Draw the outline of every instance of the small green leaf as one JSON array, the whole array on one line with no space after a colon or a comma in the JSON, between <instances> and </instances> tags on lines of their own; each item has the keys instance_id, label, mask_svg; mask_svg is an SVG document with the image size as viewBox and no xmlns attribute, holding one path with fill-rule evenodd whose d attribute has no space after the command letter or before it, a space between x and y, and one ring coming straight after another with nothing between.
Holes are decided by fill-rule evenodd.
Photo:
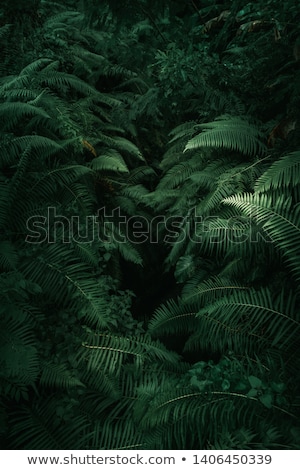
<instances>
[{"instance_id":1,"label":"small green leaf","mask_svg":"<svg viewBox=\"0 0 300 470\"><path fill-rule=\"evenodd\" d=\"M230 382L226 379L224 379L221 386L223 391L226 391L230 389Z\"/></svg>"},{"instance_id":2,"label":"small green leaf","mask_svg":"<svg viewBox=\"0 0 300 470\"><path fill-rule=\"evenodd\" d=\"M176 264L175 277L177 282L183 282L190 278L192 274L193 274L195 270L194 257L191 255L186 255L179 258Z\"/></svg>"},{"instance_id":3,"label":"small green leaf","mask_svg":"<svg viewBox=\"0 0 300 470\"><path fill-rule=\"evenodd\" d=\"M267 393L268 394L261 395L259 398L259 399L263 405L270 409L272 406L273 398L271 394Z\"/></svg>"},{"instance_id":4,"label":"small green leaf","mask_svg":"<svg viewBox=\"0 0 300 470\"><path fill-rule=\"evenodd\" d=\"M111 253L107 252L108 253L104 253L103 257L105 261L109 261L111 257Z\"/></svg>"},{"instance_id":5,"label":"small green leaf","mask_svg":"<svg viewBox=\"0 0 300 470\"><path fill-rule=\"evenodd\" d=\"M262 385L262 381L258 378L255 376L249 376L248 379L250 384L252 388L260 389Z\"/></svg>"}]
</instances>

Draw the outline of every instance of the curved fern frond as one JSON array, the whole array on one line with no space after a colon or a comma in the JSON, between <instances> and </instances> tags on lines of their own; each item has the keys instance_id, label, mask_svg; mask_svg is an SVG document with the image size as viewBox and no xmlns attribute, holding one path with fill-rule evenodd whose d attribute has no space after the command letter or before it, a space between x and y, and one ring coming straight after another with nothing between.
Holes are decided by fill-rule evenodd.
<instances>
[{"instance_id":1,"label":"curved fern frond","mask_svg":"<svg viewBox=\"0 0 300 470\"><path fill-rule=\"evenodd\" d=\"M26 75L31 76L35 73L40 71L44 69L51 64L53 65L54 64L58 65L59 63L58 61L54 62L50 59L46 58L39 58L30 63L25 67L24 67L20 73L20 76L24 76Z\"/></svg>"},{"instance_id":2,"label":"curved fern frond","mask_svg":"<svg viewBox=\"0 0 300 470\"><path fill-rule=\"evenodd\" d=\"M190 304L178 301L178 303L173 299L168 301L165 305L161 305L155 312L153 317L148 324L148 329L149 333L155 336L177 334L182 333L193 332L197 327L196 313Z\"/></svg>"},{"instance_id":3,"label":"curved fern frond","mask_svg":"<svg viewBox=\"0 0 300 470\"><path fill-rule=\"evenodd\" d=\"M78 361L84 361L89 370L94 372L95 374L99 371L112 374L119 377L122 367L126 364L130 364L134 363L137 371L142 369L146 363L153 361L165 362L172 364L176 364L180 357L175 353L168 351L166 347L158 341L153 340L150 336L145 335L138 337L126 337L118 336L108 333L95 333L87 335L86 339L82 344L82 349L79 354Z\"/></svg>"},{"instance_id":4,"label":"curved fern frond","mask_svg":"<svg viewBox=\"0 0 300 470\"><path fill-rule=\"evenodd\" d=\"M170 168L160 181L158 185L156 190L159 191L165 189L173 189L183 184L189 176L193 175L195 168L188 162L183 162L173 166L171 169Z\"/></svg>"},{"instance_id":5,"label":"curved fern frond","mask_svg":"<svg viewBox=\"0 0 300 470\"><path fill-rule=\"evenodd\" d=\"M10 241L6 240L7 241L0 241L0 269L7 270L5 271L10 271L16 269L18 259L18 255L16 250L12 243Z\"/></svg>"},{"instance_id":6,"label":"curved fern frond","mask_svg":"<svg viewBox=\"0 0 300 470\"><path fill-rule=\"evenodd\" d=\"M66 308L73 309L79 318L85 318L89 323L103 327L107 326L109 318L107 312L109 300L100 283L96 280L91 271L91 267L87 265L80 260L76 259L74 251L67 244L63 245L58 239L55 244L49 244L48 248L43 250L43 255L39 256L23 265L22 268L25 276L32 281L37 283L49 297L55 299L56 304Z\"/></svg>"},{"instance_id":7,"label":"curved fern frond","mask_svg":"<svg viewBox=\"0 0 300 470\"><path fill-rule=\"evenodd\" d=\"M145 203L145 198L149 193L149 192L145 187L143 184L128 184L128 187L127 185L121 190L121 194L131 199L136 203ZM131 174L130 172L129 179L128 177L130 183Z\"/></svg>"},{"instance_id":8,"label":"curved fern frond","mask_svg":"<svg viewBox=\"0 0 300 470\"><path fill-rule=\"evenodd\" d=\"M260 192L266 192L270 190L277 190L280 188L285 188L298 186L300 183L300 151L296 151L286 155L282 157L271 165L269 169L262 174L257 181L255 185L255 191Z\"/></svg>"},{"instance_id":9,"label":"curved fern frond","mask_svg":"<svg viewBox=\"0 0 300 470\"><path fill-rule=\"evenodd\" d=\"M64 364L55 364L49 363L44 361L41 365L42 372L40 378L40 384L49 387L53 387L64 388L68 389L72 387L77 387L79 386L84 387L84 384L80 381L76 375L69 370Z\"/></svg>"},{"instance_id":10,"label":"curved fern frond","mask_svg":"<svg viewBox=\"0 0 300 470\"><path fill-rule=\"evenodd\" d=\"M285 306L281 301L284 296L284 292L282 292L279 300L275 302L267 289L256 290L250 289L245 291L235 290L232 295L224 297L202 308L197 312L196 317L200 322L194 335L190 337L186 344L186 350L197 350L200 343L205 349L219 351L231 350L237 352L242 350L250 356L266 349L277 348L281 350L283 354L288 351L295 351L299 345L299 338L300 324L295 306L295 296L291 296Z\"/></svg>"},{"instance_id":11,"label":"curved fern frond","mask_svg":"<svg viewBox=\"0 0 300 470\"><path fill-rule=\"evenodd\" d=\"M65 73L56 71L49 71L48 69L47 73L43 72L39 78L41 85L45 86L59 90L74 90L84 95L96 95L97 93L96 89L88 84L84 81L72 74Z\"/></svg>"},{"instance_id":12,"label":"curved fern frond","mask_svg":"<svg viewBox=\"0 0 300 470\"><path fill-rule=\"evenodd\" d=\"M150 178L154 177L158 177L155 171L152 167L148 166L144 165L146 166L138 166L138 167L131 170L130 174L127 179L128 184L137 186L138 184L142 184L144 180L148 177Z\"/></svg>"},{"instance_id":13,"label":"curved fern frond","mask_svg":"<svg viewBox=\"0 0 300 470\"><path fill-rule=\"evenodd\" d=\"M47 171L45 173L41 172L39 173L37 181L32 185L29 191L29 194L33 193L37 194L42 198L47 201L51 200L52 195L57 192L60 187L64 188L66 187L70 187L73 182L79 180L87 175L91 175L92 173L91 169L86 166L82 165L60 165L57 167L51 168Z\"/></svg>"},{"instance_id":14,"label":"curved fern frond","mask_svg":"<svg viewBox=\"0 0 300 470\"><path fill-rule=\"evenodd\" d=\"M183 300L187 303L193 302L197 301L199 307L213 302L224 295L228 295L237 290L243 291L249 289L236 281L228 279L224 277L211 277L210 279L204 280L197 284L193 281L189 283L185 284L183 291Z\"/></svg>"},{"instance_id":15,"label":"curved fern frond","mask_svg":"<svg viewBox=\"0 0 300 470\"><path fill-rule=\"evenodd\" d=\"M172 130L168 135L172 138L169 142L169 144L173 143L179 140L185 139L185 141L187 137L191 137L199 128L199 123L198 125L195 121L191 121L182 124L173 129Z\"/></svg>"},{"instance_id":16,"label":"curved fern frond","mask_svg":"<svg viewBox=\"0 0 300 470\"><path fill-rule=\"evenodd\" d=\"M148 405L141 416L141 424L145 434L146 448L153 449L161 449L168 448L183 449L206 448L209 442L217 442L220 438L228 433L247 426L259 432L257 424L257 414L264 412L265 419L272 420L273 410L266 410L258 398L239 392L216 390L205 392L195 390L191 387L181 388L170 382L167 387L161 390L151 399L151 391L148 392ZM220 424L220 426L207 426L211 419ZM278 412L278 422L284 415L284 410L283 413ZM246 444L239 442L240 449Z\"/></svg>"},{"instance_id":17,"label":"curved fern frond","mask_svg":"<svg viewBox=\"0 0 300 470\"><path fill-rule=\"evenodd\" d=\"M287 199L284 195L277 200L275 208L272 197L262 193L260 194L248 194L234 195L223 200L224 204L230 205L239 209L251 218L261 225L263 231L267 234L269 241L275 244L280 250L287 261L296 280L300 280L300 223L299 204L292 209L288 209L291 203L291 199Z\"/></svg>"},{"instance_id":18,"label":"curved fern frond","mask_svg":"<svg viewBox=\"0 0 300 470\"><path fill-rule=\"evenodd\" d=\"M168 301L165 305L161 305L156 311L148 326L149 332L154 335L170 335L177 334L181 332L196 332L198 325L197 312L206 305L209 305L216 301L220 298L231 294L236 291L245 291L247 288L234 281L223 278L216 277L200 282L198 286L193 283L189 288L186 283L183 296L176 301L172 300Z\"/></svg>"},{"instance_id":19,"label":"curved fern frond","mask_svg":"<svg viewBox=\"0 0 300 470\"><path fill-rule=\"evenodd\" d=\"M230 116L226 117L222 116L215 121L198 125L202 132L188 141L185 147L184 152L202 147L209 147L226 148L232 150L236 150L241 153L250 156L260 155L265 153L266 147L262 140L262 134L258 128L240 117L234 117Z\"/></svg>"},{"instance_id":20,"label":"curved fern frond","mask_svg":"<svg viewBox=\"0 0 300 470\"><path fill-rule=\"evenodd\" d=\"M0 143L0 148L2 151L2 157L0 161L0 166L4 167L13 163L18 160L18 158L25 148L30 147L31 151L36 154L40 156L41 154L45 158L58 152L63 151L63 147L60 144L49 138L37 135L25 136L17 137L1 144Z\"/></svg>"},{"instance_id":21,"label":"curved fern frond","mask_svg":"<svg viewBox=\"0 0 300 470\"><path fill-rule=\"evenodd\" d=\"M112 149L109 149L91 161L91 168L97 172L106 171L110 171L122 173L129 173L129 170L122 156L117 151Z\"/></svg>"},{"instance_id":22,"label":"curved fern frond","mask_svg":"<svg viewBox=\"0 0 300 470\"><path fill-rule=\"evenodd\" d=\"M11 428L10 433L10 438L14 449L68 449L85 448L89 437L88 430L89 424L86 418L80 414L78 404L71 401L69 409L72 409L72 419L66 419L68 415L65 402L54 397L50 399L38 400L34 400L32 406L22 406L18 407L10 413Z\"/></svg>"}]
</instances>

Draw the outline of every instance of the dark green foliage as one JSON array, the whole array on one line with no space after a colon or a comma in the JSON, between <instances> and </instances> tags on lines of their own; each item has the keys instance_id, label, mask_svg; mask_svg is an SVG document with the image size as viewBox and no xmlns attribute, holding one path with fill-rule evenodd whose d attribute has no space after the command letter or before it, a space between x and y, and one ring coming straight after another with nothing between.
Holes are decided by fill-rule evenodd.
<instances>
[{"instance_id":1,"label":"dark green foliage","mask_svg":"<svg viewBox=\"0 0 300 470\"><path fill-rule=\"evenodd\" d=\"M0 432L2 449L300 449L299 339L300 335L299 288L300 274L299 41L298 2L217 2L103 1L22 1L1 3L0 16Z\"/></svg>"}]
</instances>

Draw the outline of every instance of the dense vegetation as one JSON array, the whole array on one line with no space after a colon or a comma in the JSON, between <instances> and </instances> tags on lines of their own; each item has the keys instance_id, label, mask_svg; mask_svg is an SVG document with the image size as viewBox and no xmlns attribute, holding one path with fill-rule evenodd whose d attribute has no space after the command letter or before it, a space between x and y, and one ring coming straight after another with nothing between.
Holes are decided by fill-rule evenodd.
<instances>
[{"instance_id":1,"label":"dense vegetation","mask_svg":"<svg viewBox=\"0 0 300 470\"><path fill-rule=\"evenodd\" d=\"M0 338L0 436L2 449L300 449L300 132L300 12L298 0L245 2L238 0L227 1L73 0L2 0L0 12Z\"/></svg>"}]
</instances>

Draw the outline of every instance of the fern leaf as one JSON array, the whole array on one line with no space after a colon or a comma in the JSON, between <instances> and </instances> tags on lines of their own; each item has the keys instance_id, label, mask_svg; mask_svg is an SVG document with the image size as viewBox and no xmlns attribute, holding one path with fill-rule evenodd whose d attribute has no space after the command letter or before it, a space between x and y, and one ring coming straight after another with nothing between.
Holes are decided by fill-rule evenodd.
<instances>
[{"instance_id":1,"label":"fern leaf","mask_svg":"<svg viewBox=\"0 0 300 470\"><path fill-rule=\"evenodd\" d=\"M268 170L260 176L255 185L255 190L258 192L266 192L270 190L276 190L280 188L285 188L298 186L300 183L300 152L296 151L282 157L278 161L274 162Z\"/></svg>"},{"instance_id":2,"label":"fern leaf","mask_svg":"<svg viewBox=\"0 0 300 470\"><path fill-rule=\"evenodd\" d=\"M31 76L36 72L38 72L42 70L48 65L55 63L50 59L43 58L39 58L29 64L25 67L24 67L20 73L20 76L24 76L27 75ZM56 63L58 66L58 62L54 62Z\"/></svg>"},{"instance_id":3,"label":"fern leaf","mask_svg":"<svg viewBox=\"0 0 300 470\"><path fill-rule=\"evenodd\" d=\"M34 400L31 406L20 406L15 408L10 414L11 429L10 438L14 449L47 449L51 450L58 449L70 449L85 448L87 444L89 423L86 418L81 415L78 408L74 402L70 401L69 408L72 414L72 420L68 419L68 415L64 401L59 401L56 397L51 399Z\"/></svg>"},{"instance_id":4,"label":"fern leaf","mask_svg":"<svg viewBox=\"0 0 300 470\"><path fill-rule=\"evenodd\" d=\"M173 129L172 130L168 135L172 138L169 142L169 144L176 142L178 140L187 139L185 138L190 137L199 129L198 125L199 126L195 121L190 121L192 122L187 122L180 125Z\"/></svg>"},{"instance_id":5,"label":"fern leaf","mask_svg":"<svg viewBox=\"0 0 300 470\"><path fill-rule=\"evenodd\" d=\"M18 259L18 255L16 250L12 243L9 241L0 241L0 267L4 270L10 271L16 269Z\"/></svg>"},{"instance_id":6,"label":"fern leaf","mask_svg":"<svg viewBox=\"0 0 300 470\"><path fill-rule=\"evenodd\" d=\"M237 352L242 350L251 356L255 352L262 351L267 348L276 347L283 352L289 350L297 350L300 325L299 321L295 318L295 298L283 307L281 303L274 302L268 289L255 290L251 289L245 291L235 290L230 296L226 296L209 305L201 308L195 317L200 321L196 334L190 338L186 344L187 351L198 347L200 338L204 348L210 350L232 350Z\"/></svg>"},{"instance_id":7,"label":"fern leaf","mask_svg":"<svg viewBox=\"0 0 300 470\"><path fill-rule=\"evenodd\" d=\"M0 120L4 120L5 118L6 124L4 127L5 130L9 130L14 128L19 121L28 117L32 117L41 116L50 120L50 116L42 109L34 106L27 103L15 102L9 103L2 103L0 106Z\"/></svg>"},{"instance_id":8,"label":"fern leaf","mask_svg":"<svg viewBox=\"0 0 300 470\"><path fill-rule=\"evenodd\" d=\"M170 300L165 305L161 305L155 312L154 317L150 321L148 327L149 333L153 335L171 335L184 333L193 331L197 328L196 311L192 310L190 305L180 302L176 303L174 300Z\"/></svg>"},{"instance_id":9,"label":"fern leaf","mask_svg":"<svg viewBox=\"0 0 300 470\"><path fill-rule=\"evenodd\" d=\"M96 95L97 93L96 89L91 86L79 78L74 75L61 72L53 71L53 72L48 70L46 74L44 70L40 77L40 81L43 86L47 86L50 88L58 89L59 90L63 89L68 90L74 90L85 95Z\"/></svg>"},{"instance_id":10,"label":"fern leaf","mask_svg":"<svg viewBox=\"0 0 300 470\"><path fill-rule=\"evenodd\" d=\"M91 168L96 171L110 171L122 173L129 173L129 170L122 156L116 150L111 149L106 152L93 159L91 163Z\"/></svg>"},{"instance_id":11,"label":"fern leaf","mask_svg":"<svg viewBox=\"0 0 300 470\"><path fill-rule=\"evenodd\" d=\"M164 188L168 189L172 189L177 187L181 185L187 178L193 174L194 170L193 166L188 162L183 162L173 166L164 176L160 181L157 187L157 191L165 189Z\"/></svg>"},{"instance_id":12,"label":"fern leaf","mask_svg":"<svg viewBox=\"0 0 300 470\"><path fill-rule=\"evenodd\" d=\"M45 362L41 363L42 371L40 379L40 384L50 387L59 387L68 389L72 387L77 387L79 386L84 387L84 385L71 371L67 369L66 365L62 364L53 364Z\"/></svg>"},{"instance_id":13,"label":"fern leaf","mask_svg":"<svg viewBox=\"0 0 300 470\"><path fill-rule=\"evenodd\" d=\"M299 207L296 206L293 210L287 210L287 206L291 201L286 199L284 195L278 199L274 208L272 198L263 193L259 194L249 194L237 195L224 199L224 203L235 207L241 210L249 217L253 218L261 225L263 230L267 235L269 240L279 248L290 266L293 274L298 281L300 277L300 230Z\"/></svg>"},{"instance_id":14,"label":"fern leaf","mask_svg":"<svg viewBox=\"0 0 300 470\"><path fill-rule=\"evenodd\" d=\"M43 154L44 158L58 152L64 150L58 143L53 140L46 137L35 135L27 136L17 137L13 139L6 143L2 143L0 146L2 149L2 157L0 161L0 168L11 164L18 160L18 158L25 148L30 147L32 152L36 152L38 155Z\"/></svg>"},{"instance_id":15,"label":"fern leaf","mask_svg":"<svg viewBox=\"0 0 300 470\"><path fill-rule=\"evenodd\" d=\"M195 149L202 147L208 147L227 148L231 150L236 150L248 156L254 156L258 154L264 154L266 150L266 146L262 143L261 139L262 135L256 126L250 124L245 120L238 117L221 117L217 120L212 122L198 125L202 131L201 133L189 140L185 147L184 151Z\"/></svg>"},{"instance_id":16,"label":"fern leaf","mask_svg":"<svg viewBox=\"0 0 300 470\"><path fill-rule=\"evenodd\" d=\"M120 336L113 335L109 333L100 333L96 334L91 334L87 335L86 339L82 344L82 349L77 359L85 362L89 370L95 373L100 370L106 373L112 373L116 376L120 375L123 364L135 362L135 367L139 370L148 362L153 360L164 361L168 363L175 364L178 362L179 356L175 353L168 351L159 341L155 341L148 336L139 336L127 338Z\"/></svg>"}]
</instances>

